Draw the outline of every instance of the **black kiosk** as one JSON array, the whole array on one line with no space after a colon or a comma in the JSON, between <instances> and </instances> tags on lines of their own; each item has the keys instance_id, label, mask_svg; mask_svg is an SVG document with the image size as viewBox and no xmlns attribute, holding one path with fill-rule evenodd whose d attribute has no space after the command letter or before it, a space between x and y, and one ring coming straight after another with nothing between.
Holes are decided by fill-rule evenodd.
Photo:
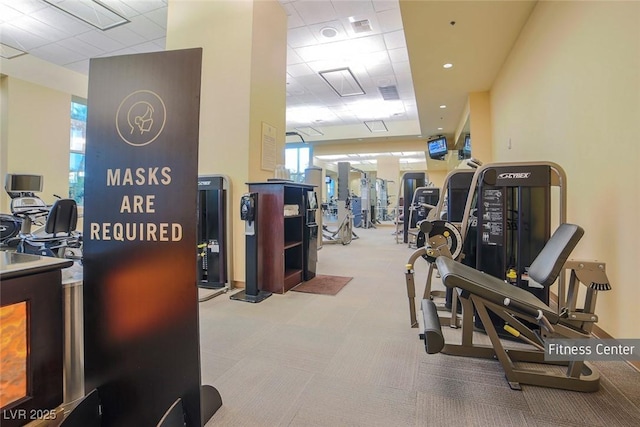
<instances>
[{"instance_id":1,"label":"black kiosk","mask_svg":"<svg viewBox=\"0 0 640 427\"><path fill-rule=\"evenodd\" d=\"M306 204L306 212L305 225L303 239L303 277L304 281L308 281L316 276L318 238L318 225L316 222L316 211L318 207L317 197L315 191L307 191Z\"/></svg>"},{"instance_id":2,"label":"black kiosk","mask_svg":"<svg viewBox=\"0 0 640 427\"><path fill-rule=\"evenodd\" d=\"M258 254L258 240L259 236L258 223L258 205L259 197L258 193L248 193L242 196L240 206L241 219L245 222L246 251L245 270L245 290L237 293L230 296L230 299L240 301L254 303L258 303L271 296L273 293L260 290L258 284L259 261Z\"/></svg>"}]
</instances>

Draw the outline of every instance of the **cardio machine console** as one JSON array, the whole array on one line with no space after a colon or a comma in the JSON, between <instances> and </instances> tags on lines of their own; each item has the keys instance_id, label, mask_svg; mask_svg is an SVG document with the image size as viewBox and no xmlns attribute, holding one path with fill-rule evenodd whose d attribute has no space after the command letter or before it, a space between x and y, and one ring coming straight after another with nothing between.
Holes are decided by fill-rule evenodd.
<instances>
[{"instance_id":1,"label":"cardio machine console","mask_svg":"<svg viewBox=\"0 0 640 427\"><path fill-rule=\"evenodd\" d=\"M13 213L21 213L36 209L47 210L48 208L44 201L38 197L20 197L11 200L11 209Z\"/></svg>"}]
</instances>

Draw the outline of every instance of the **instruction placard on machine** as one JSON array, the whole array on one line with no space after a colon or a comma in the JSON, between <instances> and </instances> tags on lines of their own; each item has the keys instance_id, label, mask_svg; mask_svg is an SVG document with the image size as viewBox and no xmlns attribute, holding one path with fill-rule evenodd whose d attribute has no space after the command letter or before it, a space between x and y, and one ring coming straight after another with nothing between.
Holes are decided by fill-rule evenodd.
<instances>
[{"instance_id":1,"label":"instruction placard on machine","mask_svg":"<svg viewBox=\"0 0 640 427\"><path fill-rule=\"evenodd\" d=\"M502 189L493 189L484 189L482 194L483 204L483 208L482 221L483 225L482 234L482 243L490 245L502 245L504 232L503 225L503 210L504 199Z\"/></svg>"}]
</instances>

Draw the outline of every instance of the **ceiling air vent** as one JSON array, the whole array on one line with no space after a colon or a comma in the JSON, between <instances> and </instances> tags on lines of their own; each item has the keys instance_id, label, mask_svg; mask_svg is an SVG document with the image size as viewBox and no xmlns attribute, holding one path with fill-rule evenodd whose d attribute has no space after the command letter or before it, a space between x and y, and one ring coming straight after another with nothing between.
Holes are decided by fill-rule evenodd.
<instances>
[{"instance_id":1,"label":"ceiling air vent","mask_svg":"<svg viewBox=\"0 0 640 427\"><path fill-rule=\"evenodd\" d=\"M367 19L351 22L352 27L355 33L363 33L372 31L371 25L369 20Z\"/></svg>"},{"instance_id":2,"label":"ceiling air vent","mask_svg":"<svg viewBox=\"0 0 640 427\"><path fill-rule=\"evenodd\" d=\"M378 87L379 90L384 100L399 100L400 98L398 93L397 88L394 84L389 86L384 86Z\"/></svg>"}]
</instances>

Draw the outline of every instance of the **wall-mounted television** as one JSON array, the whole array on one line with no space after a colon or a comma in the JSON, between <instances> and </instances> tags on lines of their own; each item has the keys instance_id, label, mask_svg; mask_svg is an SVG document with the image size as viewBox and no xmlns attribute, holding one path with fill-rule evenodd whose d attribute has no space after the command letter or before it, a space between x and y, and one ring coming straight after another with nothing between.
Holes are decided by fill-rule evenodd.
<instances>
[{"instance_id":1,"label":"wall-mounted television","mask_svg":"<svg viewBox=\"0 0 640 427\"><path fill-rule=\"evenodd\" d=\"M471 156L471 138L470 134L467 134L465 137L463 149L465 156Z\"/></svg>"},{"instance_id":2,"label":"wall-mounted television","mask_svg":"<svg viewBox=\"0 0 640 427\"><path fill-rule=\"evenodd\" d=\"M459 160L470 159L471 157L471 138L469 134L467 134L466 136L465 134L464 144L462 149L458 150L458 158Z\"/></svg>"},{"instance_id":3,"label":"wall-mounted television","mask_svg":"<svg viewBox=\"0 0 640 427\"><path fill-rule=\"evenodd\" d=\"M5 180L5 188L7 192L41 192L43 188L43 177L39 175L11 174L7 174Z\"/></svg>"},{"instance_id":4,"label":"wall-mounted television","mask_svg":"<svg viewBox=\"0 0 640 427\"><path fill-rule=\"evenodd\" d=\"M443 160L446 155L448 151L447 146L447 141L446 137L442 136L432 140L428 141L428 151L430 159Z\"/></svg>"}]
</instances>

